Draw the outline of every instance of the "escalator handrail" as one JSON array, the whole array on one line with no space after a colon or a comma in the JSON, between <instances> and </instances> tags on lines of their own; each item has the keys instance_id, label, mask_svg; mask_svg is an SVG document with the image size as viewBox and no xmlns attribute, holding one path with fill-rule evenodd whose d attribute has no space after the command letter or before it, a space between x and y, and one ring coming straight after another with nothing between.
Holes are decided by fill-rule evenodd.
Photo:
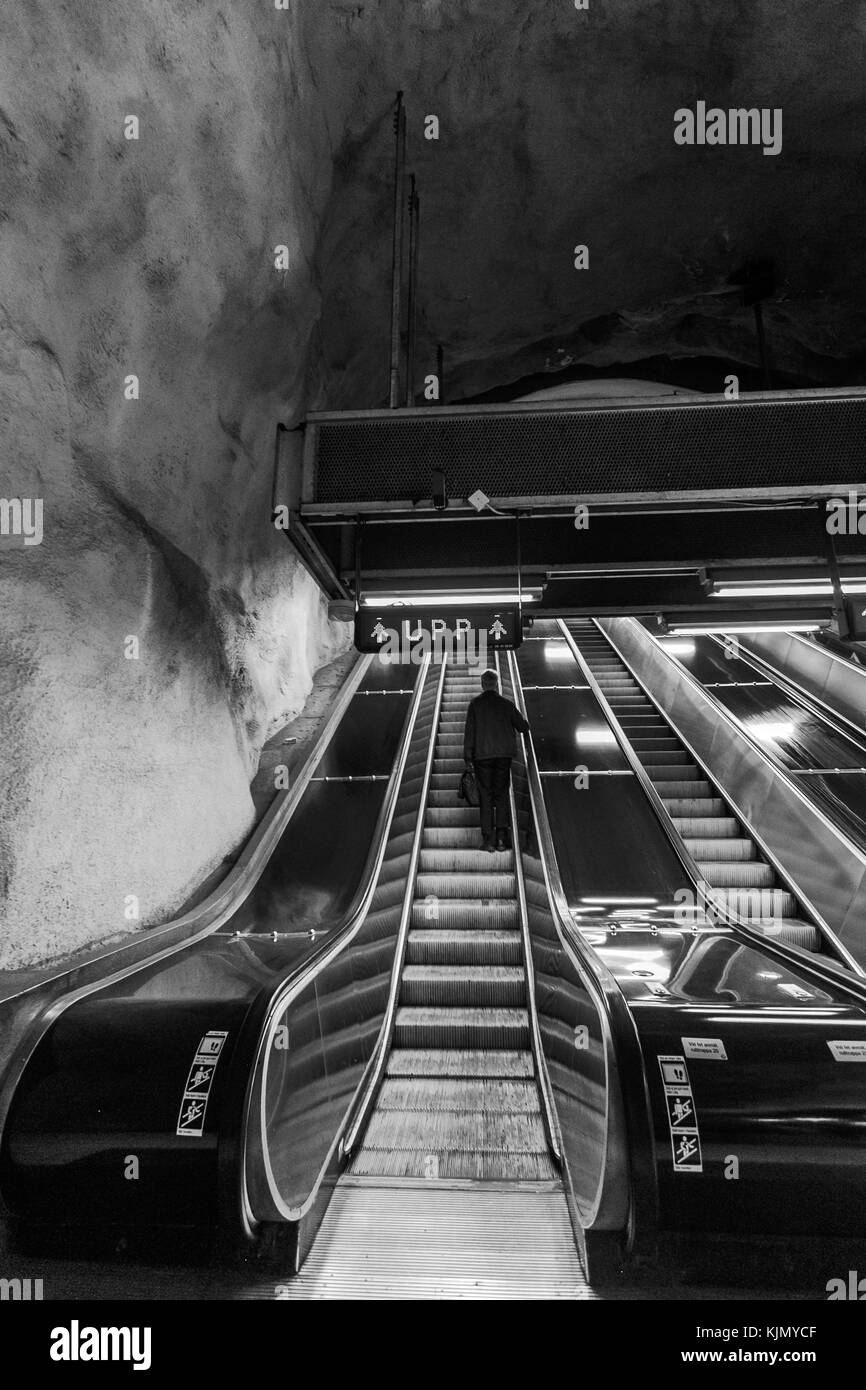
<instances>
[{"instance_id":1,"label":"escalator handrail","mask_svg":"<svg viewBox=\"0 0 866 1390\"><path fill-rule=\"evenodd\" d=\"M420 664L418 678L398 751L380 811L363 881L342 921L314 955L308 958L270 989L262 991L249 1010L232 1058L231 1073L244 1092L237 1135L226 1135L229 1156L221 1163L226 1181L233 1185L235 1176L240 1177L244 1224L251 1230L255 1222L248 1201L245 1171L247 1132L253 1120L252 1104L259 1068L272 1051L273 1031L285 1010L345 948L357 934L366 919L378 881L392 821L431 664L431 656L425 655ZM282 1201L267 1160L267 1144L263 1148L267 1179L274 1205L285 1220L299 1221L315 1202L354 1105L354 1095L307 1196L300 1205L290 1208ZM240 1157L239 1176L233 1164L235 1143ZM259 1113L254 1122L265 1126L264 1118ZM367 1069L355 1093L364 1085Z\"/></svg>"},{"instance_id":2,"label":"escalator handrail","mask_svg":"<svg viewBox=\"0 0 866 1390\"><path fill-rule=\"evenodd\" d=\"M866 1001L866 985L861 967L855 962L805 894L797 887L730 796L708 769L679 729L663 716L724 800L730 803L739 816L749 827L749 833L789 891L807 908L819 930L850 966L845 966L781 940L762 933L719 900L709 895L713 911L756 948L778 959L790 968L803 972L815 974L853 997L860 1006ZM582 658L571 635L563 623L562 628L581 665L597 691L597 696L625 753L634 769L662 826L697 892L712 888L705 881L678 834L664 805L598 685ZM633 668L607 633L599 628L613 651L631 673L654 707L658 706ZM695 682L687 672L682 672L694 687ZM721 711L722 707L714 700L713 705Z\"/></svg>"},{"instance_id":3,"label":"escalator handrail","mask_svg":"<svg viewBox=\"0 0 866 1390\"><path fill-rule=\"evenodd\" d=\"M340 1144L341 1155L346 1159L351 1156L365 1127L380 1086L392 1041L408 934L415 897L415 886L426 812L428 795L439 725L446 664L444 659L441 664L433 711L430 740L425 763L418 809L397 935L387 1006L372 1060L367 1070L367 1079L355 1096Z\"/></svg>"},{"instance_id":4,"label":"escalator handrail","mask_svg":"<svg viewBox=\"0 0 866 1390\"><path fill-rule=\"evenodd\" d=\"M539 854L554 925L562 947L594 1001L608 1031L605 1048L606 1076L610 1085L607 1043L615 1057L628 1139L628 1157L631 1212L630 1235L634 1248L651 1249L658 1226L659 1203L655 1159L655 1142L650 1099L642 1048L632 1012L613 974L575 928L559 872L554 843L531 733L522 737L530 804L538 838ZM509 652L509 670L516 704L526 718L526 707L515 655ZM590 1222L602 1199L604 1180L602 1176L593 1210L588 1214Z\"/></svg>"},{"instance_id":5,"label":"escalator handrail","mask_svg":"<svg viewBox=\"0 0 866 1390\"><path fill-rule=\"evenodd\" d=\"M518 917L523 945L526 991L532 1049L534 1057L539 1088L543 1103L542 1112L549 1146L558 1167L563 1169L562 1139L553 1098L552 1088L544 1052L537 1012L535 970L530 937L528 909L513 780L509 778L509 809L512 831L512 846L514 861ZM497 668L500 669L500 654L496 654Z\"/></svg>"}]
</instances>

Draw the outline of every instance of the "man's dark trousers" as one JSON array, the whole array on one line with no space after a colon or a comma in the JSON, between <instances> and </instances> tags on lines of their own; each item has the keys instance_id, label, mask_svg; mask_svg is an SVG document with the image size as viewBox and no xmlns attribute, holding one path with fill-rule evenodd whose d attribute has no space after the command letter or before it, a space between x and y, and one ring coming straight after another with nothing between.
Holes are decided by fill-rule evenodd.
<instances>
[{"instance_id":1,"label":"man's dark trousers","mask_svg":"<svg viewBox=\"0 0 866 1390\"><path fill-rule=\"evenodd\" d=\"M492 759L476 760L474 766L479 794L481 827L483 838L492 840L496 829L506 832L509 824L509 794L511 763L511 758L501 757Z\"/></svg>"}]
</instances>

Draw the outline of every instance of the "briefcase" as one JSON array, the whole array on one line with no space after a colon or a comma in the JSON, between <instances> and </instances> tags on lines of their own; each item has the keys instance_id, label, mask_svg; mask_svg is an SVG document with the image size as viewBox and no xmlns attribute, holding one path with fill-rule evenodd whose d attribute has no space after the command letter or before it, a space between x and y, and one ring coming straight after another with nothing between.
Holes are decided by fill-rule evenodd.
<instances>
[{"instance_id":1,"label":"briefcase","mask_svg":"<svg viewBox=\"0 0 866 1390\"><path fill-rule=\"evenodd\" d=\"M472 807L479 807L480 801L476 778L473 769L468 768L462 773L458 794L459 798Z\"/></svg>"}]
</instances>

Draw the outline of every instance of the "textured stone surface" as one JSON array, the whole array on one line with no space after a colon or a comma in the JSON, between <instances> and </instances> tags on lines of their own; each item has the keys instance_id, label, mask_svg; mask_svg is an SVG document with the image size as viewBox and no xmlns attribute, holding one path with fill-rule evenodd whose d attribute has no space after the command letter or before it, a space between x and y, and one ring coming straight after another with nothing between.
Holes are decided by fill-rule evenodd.
<instances>
[{"instance_id":1,"label":"textured stone surface","mask_svg":"<svg viewBox=\"0 0 866 1390\"><path fill-rule=\"evenodd\" d=\"M254 818L249 783L268 733L301 710L316 670L347 644L347 627L328 623L326 603L270 523L272 440L276 419L290 420L301 405L308 345L320 304L311 264L331 176L325 117L305 56L304 17L260 5L118 0L110 6L30 0L0 11L0 396L2 495L44 498L44 539L40 547L0 540L3 759L0 773L1 965L24 965L166 916L244 835ZM124 399L124 377L139 375L140 400ZM276 244L289 246L289 271L274 270ZM123 138L128 113L140 118L140 140ZM139 639L139 659L125 659L129 636Z\"/></svg>"}]
</instances>

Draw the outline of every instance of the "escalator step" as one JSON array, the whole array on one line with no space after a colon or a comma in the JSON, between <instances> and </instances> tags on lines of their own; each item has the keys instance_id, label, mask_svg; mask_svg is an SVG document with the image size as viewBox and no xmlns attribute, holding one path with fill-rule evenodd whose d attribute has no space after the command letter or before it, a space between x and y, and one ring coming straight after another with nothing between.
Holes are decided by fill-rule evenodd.
<instances>
[{"instance_id":1,"label":"escalator step","mask_svg":"<svg viewBox=\"0 0 866 1390\"><path fill-rule=\"evenodd\" d=\"M710 816L672 816L675 828L682 837L709 838L731 838L739 835L739 825L734 817L720 815L716 817Z\"/></svg>"},{"instance_id":2,"label":"escalator step","mask_svg":"<svg viewBox=\"0 0 866 1390\"><path fill-rule=\"evenodd\" d=\"M494 1115L517 1114L540 1115L540 1103L537 1089L533 1080L512 1080L476 1078L410 1078L390 1077L385 1079L379 1094L378 1106L386 1111L434 1113L439 1111L462 1112L481 1112Z\"/></svg>"},{"instance_id":3,"label":"escalator step","mask_svg":"<svg viewBox=\"0 0 866 1390\"><path fill-rule=\"evenodd\" d=\"M700 802L713 800L711 787L708 781L702 780L676 779L662 779L650 774L658 793L667 806L669 813L673 814L670 803L676 803L678 810L680 804L687 800ZM719 798L719 806L724 805Z\"/></svg>"},{"instance_id":4,"label":"escalator step","mask_svg":"<svg viewBox=\"0 0 866 1390\"><path fill-rule=\"evenodd\" d=\"M446 776L452 785L459 786L460 779L464 770L465 764L462 754L458 756L442 756L437 753L432 762L431 772L435 776Z\"/></svg>"},{"instance_id":5,"label":"escalator step","mask_svg":"<svg viewBox=\"0 0 866 1390\"><path fill-rule=\"evenodd\" d=\"M476 846L469 848L421 848L419 862L421 871L427 873L453 873L490 875L491 871L514 873L514 855L512 850L498 851L492 856L478 845L476 837Z\"/></svg>"},{"instance_id":6,"label":"escalator step","mask_svg":"<svg viewBox=\"0 0 866 1390\"><path fill-rule=\"evenodd\" d=\"M426 850L441 849L478 849L480 845L480 833L476 816L470 824L453 826L441 828L437 825L423 830L422 837L422 848Z\"/></svg>"},{"instance_id":7,"label":"escalator step","mask_svg":"<svg viewBox=\"0 0 866 1390\"><path fill-rule=\"evenodd\" d=\"M758 860L751 862L733 862L699 861L698 866L706 881L713 887L736 888L772 888L775 883L775 875L770 865Z\"/></svg>"},{"instance_id":8,"label":"escalator step","mask_svg":"<svg viewBox=\"0 0 866 1390\"><path fill-rule=\"evenodd\" d=\"M756 860L756 850L753 840L743 837L720 836L715 838L698 838L684 837L684 842L693 859L701 863L705 862L722 861L729 863Z\"/></svg>"},{"instance_id":9,"label":"escalator step","mask_svg":"<svg viewBox=\"0 0 866 1390\"><path fill-rule=\"evenodd\" d=\"M526 999L525 973L521 967L449 964L445 965L408 965L403 968L400 991L401 1005L437 1008L463 1007L474 1008L506 1008L520 1006Z\"/></svg>"},{"instance_id":10,"label":"escalator step","mask_svg":"<svg viewBox=\"0 0 866 1390\"><path fill-rule=\"evenodd\" d=\"M547 1151L525 1152L501 1150L494 1147L485 1150L421 1149L361 1149L351 1165L351 1172L357 1176L402 1178L413 1177L430 1179L434 1177L442 1181L469 1180L479 1182L534 1182L554 1180L559 1176Z\"/></svg>"},{"instance_id":11,"label":"escalator step","mask_svg":"<svg viewBox=\"0 0 866 1390\"><path fill-rule=\"evenodd\" d=\"M516 890L515 874L491 871L487 873L418 873L416 880L415 898L422 898L432 895L437 897L469 899L514 898ZM495 864L496 855L489 855L487 861Z\"/></svg>"},{"instance_id":12,"label":"escalator step","mask_svg":"<svg viewBox=\"0 0 866 1390\"><path fill-rule=\"evenodd\" d=\"M534 1077L533 1057L530 1051L495 1050L491 1051L393 1048L389 1054L386 1070L386 1076L440 1076L506 1078Z\"/></svg>"},{"instance_id":13,"label":"escalator step","mask_svg":"<svg viewBox=\"0 0 866 1390\"><path fill-rule=\"evenodd\" d=\"M761 929L765 935L773 939L781 940L805 950L816 952L820 950L821 944L821 935L817 928L811 924L798 919L782 919L762 925Z\"/></svg>"},{"instance_id":14,"label":"escalator step","mask_svg":"<svg viewBox=\"0 0 866 1390\"><path fill-rule=\"evenodd\" d=\"M654 782L672 781L683 782L698 782L702 780L700 769L693 761L688 761L688 754L685 762L676 762L653 764L647 768L649 775Z\"/></svg>"},{"instance_id":15,"label":"escalator step","mask_svg":"<svg viewBox=\"0 0 866 1390\"><path fill-rule=\"evenodd\" d=\"M486 1151L510 1156L519 1153L546 1153L547 1146L540 1110L530 1114L519 1112L510 1115L499 1112L442 1109L428 1111L381 1109L373 1113L363 1141L363 1150L413 1151L422 1155L447 1152L482 1153ZM433 1085L448 1086L454 1082L440 1081ZM418 1172L424 1173L423 1162Z\"/></svg>"},{"instance_id":16,"label":"escalator step","mask_svg":"<svg viewBox=\"0 0 866 1390\"><path fill-rule=\"evenodd\" d=\"M425 815L425 827L453 827L471 827L478 830L479 824L479 813L477 808L468 807L458 800L457 806L428 806Z\"/></svg>"},{"instance_id":17,"label":"escalator step","mask_svg":"<svg viewBox=\"0 0 866 1390\"><path fill-rule=\"evenodd\" d=\"M640 752L641 761L652 771L663 768L672 768L684 775L690 775L684 769L698 771L692 759L692 755L685 750L677 751L675 747L666 746L657 750L647 749Z\"/></svg>"},{"instance_id":18,"label":"escalator step","mask_svg":"<svg viewBox=\"0 0 866 1390\"><path fill-rule=\"evenodd\" d=\"M455 964L500 965L520 965L522 961L522 935L517 931L454 929L432 929L409 931L407 942L407 961L414 965Z\"/></svg>"},{"instance_id":19,"label":"escalator step","mask_svg":"<svg viewBox=\"0 0 866 1390\"><path fill-rule=\"evenodd\" d=\"M444 785L440 787L432 785L428 793L428 806L435 807L448 807L454 809L466 810L466 803L460 800L458 796L459 779L449 777L443 779ZM471 808L478 823L478 813L477 808Z\"/></svg>"},{"instance_id":20,"label":"escalator step","mask_svg":"<svg viewBox=\"0 0 866 1390\"><path fill-rule=\"evenodd\" d=\"M399 1006L395 1020L395 1044L400 1047L423 1048L502 1048L507 1050L528 1048L530 1043L528 1015L525 1009L509 1008L432 1008Z\"/></svg>"},{"instance_id":21,"label":"escalator step","mask_svg":"<svg viewBox=\"0 0 866 1390\"><path fill-rule=\"evenodd\" d=\"M673 795L667 787L662 797L669 815L674 818L705 818L717 816L724 817L726 810L725 804L721 798L708 795L689 794L681 796Z\"/></svg>"},{"instance_id":22,"label":"escalator step","mask_svg":"<svg viewBox=\"0 0 866 1390\"><path fill-rule=\"evenodd\" d=\"M797 905L793 895L784 889L772 888L753 888L719 887L717 891L723 900L742 917L756 923L767 920L786 919L795 919L797 915Z\"/></svg>"},{"instance_id":23,"label":"escalator step","mask_svg":"<svg viewBox=\"0 0 866 1390\"><path fill-rule=\"evenodd\" d=\"M485 930L513 930L519 927L516 901L507 898L499 900L461 899L441 900L431 894L431 902L414 901L411 912L411 924L413 928Z\"/></svg>"}]
</instances>

